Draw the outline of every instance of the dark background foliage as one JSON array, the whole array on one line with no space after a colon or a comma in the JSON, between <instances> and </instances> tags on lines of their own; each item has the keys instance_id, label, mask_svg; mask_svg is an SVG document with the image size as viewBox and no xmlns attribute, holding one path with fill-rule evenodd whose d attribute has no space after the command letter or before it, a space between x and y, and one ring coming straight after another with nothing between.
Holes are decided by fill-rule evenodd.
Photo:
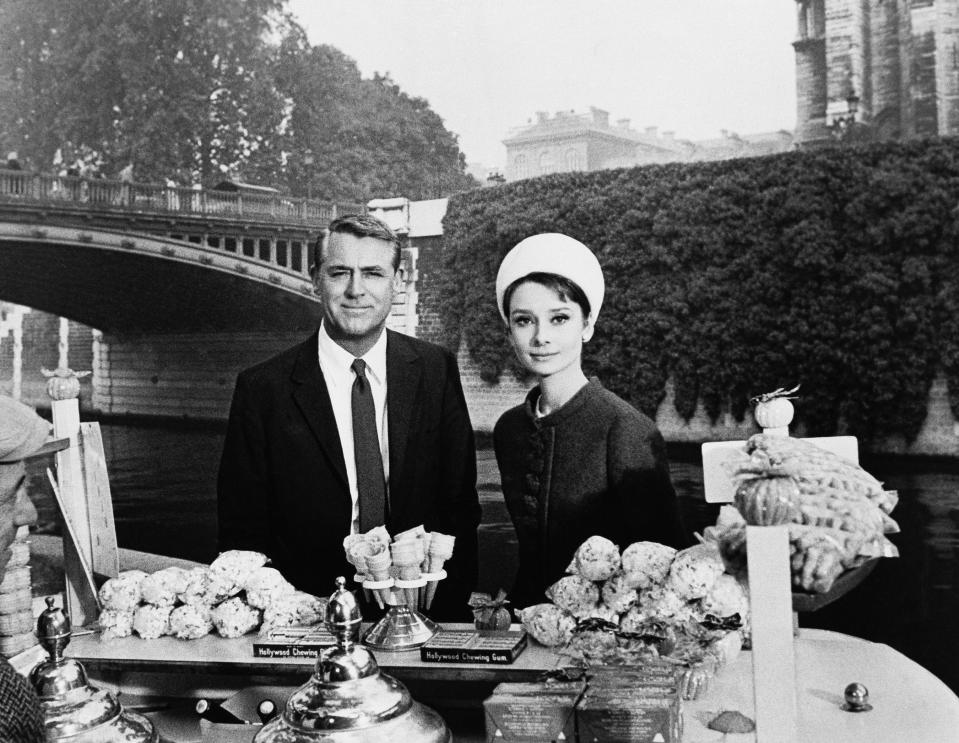
<instances>
[{"instance_id":1,"label":"dark background foliage","mask_svg":"<svg viewBox=\"0 0 959 743\"><path fill-rule=\"evenodd\" d=\"M495 270L505 253L522 238L538 232L566 232L596 251L607 279L607 296L594 340L586 346L585 366L612 389L651 415L665 397L667 378L674 379L676 409L688 419L700 400L714 421L726 409L742 420L751 396L783 386L803 384L796 417L810 435L855 434L864 442L896 433L913 440L923 423L930 384L938 371L948 378L953 412L959 417L959 210L959 139L806 150L764 158L554 175L453 196L443 224L446 243L441 311L450 345L465 337L485 379L494 381L512 360L494 301Z\"/></svg>"}]
</instances>

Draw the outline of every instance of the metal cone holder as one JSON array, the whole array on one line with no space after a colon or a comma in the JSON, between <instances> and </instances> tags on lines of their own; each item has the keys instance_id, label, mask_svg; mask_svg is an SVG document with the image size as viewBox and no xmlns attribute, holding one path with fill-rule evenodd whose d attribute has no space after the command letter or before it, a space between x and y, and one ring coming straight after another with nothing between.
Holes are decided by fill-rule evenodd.
<instances>
[{"instance_id":1,"label":"metal cone holder","mask_svg":"<svg viewBox=\"0 0 959 743\"><path fill-rule=\"evenodd\" d=\"M369 592L386 610L386 614L366 632L363 638L364 645L376 649L390 651L399 651L417 648L424 644L438 632L440 626L419 611L428 609L432 602L431 587L435 592L435 584L447 576L446 571L442 570L435 573L422 573L419 578L411 579L390 578L382 580L366 580L359 574L354 579L361 583L365 592Z\"/></svg>"}]
</instances>

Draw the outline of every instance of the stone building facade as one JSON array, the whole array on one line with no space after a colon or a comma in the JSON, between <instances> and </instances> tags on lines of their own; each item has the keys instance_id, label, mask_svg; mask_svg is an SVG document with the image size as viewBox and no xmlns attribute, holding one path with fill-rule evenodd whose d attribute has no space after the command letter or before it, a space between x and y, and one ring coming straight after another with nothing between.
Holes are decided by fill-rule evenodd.
<instances>
[{"instance_id":1,"label":"stone building facade","mask_svg":"<svg viewBox=\"0 0 959 743\"><path fill-rule=\"evenodd\" d=\"M856 138L874 140L902 139L959 133L959 0L796 0L798 33L794 45L796 57L797 109L796 139L804 147L831 140L840 133L854 134Z\"/></svg>"},{"instance_id":2,"label":"stone building facade","mask_svg":"<svg viewBox=\"0 0 959 743\"><path fill-rule=\"evenodd\" d=\"M545 112L538 112L534 121L512 130L504 141L507 151L505 179L509 181L560 172L587 171L661 163L718 160L762 155L789 150L794 145L791 132L782 131L743 136L723 130L719 138L700 141L677 139L672 131L659 132L657 127L648 127L641 131L632 128L629 119L620 119L611 125L608 111L593 107L587 114L561 111L552 116Z\"/></svg>"}]
</instances>

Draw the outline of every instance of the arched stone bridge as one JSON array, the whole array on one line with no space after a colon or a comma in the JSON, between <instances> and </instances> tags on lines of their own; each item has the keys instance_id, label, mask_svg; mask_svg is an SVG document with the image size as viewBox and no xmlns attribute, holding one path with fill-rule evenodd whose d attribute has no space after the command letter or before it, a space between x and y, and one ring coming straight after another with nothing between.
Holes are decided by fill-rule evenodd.
<instances>
[{"instance_id":1,"label":"arched stone bridge","mask_svg":"<svg viewBox=\"0 0 959 743\"><path fill-rule=\"evenodd\" d=\"M94 327L92 408L100 412L216 418L224 416L235 372L302 338L318 324L319 308L309 275L311 245L335 215L364 209L361 205L341 205L284 197L278 194L198 190L0 170L0 300L55 314ZM408 290L397 297L390 325L404 330L415 313L415 257L406 251L403 265Z\"/></svg>"}]
</instances>

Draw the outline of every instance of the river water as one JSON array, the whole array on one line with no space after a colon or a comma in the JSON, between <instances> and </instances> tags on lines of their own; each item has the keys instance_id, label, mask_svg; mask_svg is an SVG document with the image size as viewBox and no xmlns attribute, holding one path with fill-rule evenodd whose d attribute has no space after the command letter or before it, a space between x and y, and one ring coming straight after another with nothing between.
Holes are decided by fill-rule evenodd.
<instances>
[{"instance_id":1,"label":"river water","mask_svg":"<svg viewBox=\"0 0 959 743\"><path fill-rule=\"evenodd\" d=\"M892 646L927 668L959 693L959 464L951 461L886 457L864 459L862 465L890 488L898 490L901 498L894 514L902 533L893 536L901 557L882 560L870 576L852 592L819 611L800 615L800 625L836 630ZM215 478L223 436L222 428L103 423L101 427L110 478L119 546L208 563L215 555L216 514ZM482 447L478 454L478 486L484 514L480 532L480 590L492 591L511 584L516 552L515 537L499 491L498 474L491 450ZM673 477L689 527L700 530L714 521L716 508L702 502L702 472L696 447L675 447L670 450ZM31 492L38 506L40 531L56 531L55 503L42 471L31 472ZM869 686L869 679L849 679Z\"/></svg>"}]
</instances>

